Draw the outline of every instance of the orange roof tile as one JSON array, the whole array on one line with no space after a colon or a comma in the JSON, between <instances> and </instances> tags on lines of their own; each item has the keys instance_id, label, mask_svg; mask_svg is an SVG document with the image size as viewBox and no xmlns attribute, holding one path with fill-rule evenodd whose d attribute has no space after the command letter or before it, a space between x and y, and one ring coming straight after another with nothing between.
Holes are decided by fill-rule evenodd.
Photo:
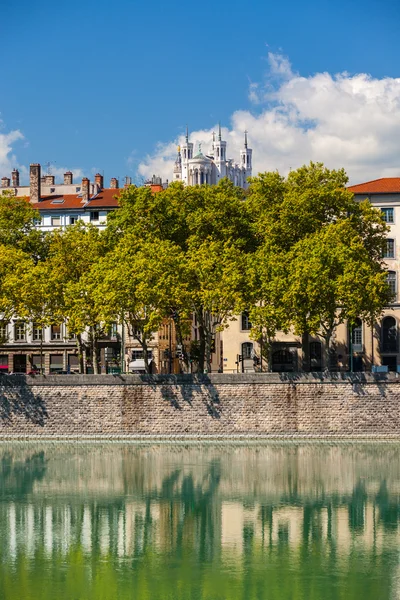
<instances>
[{"instance_id":1,"label":"orange roof tile","mask_svg":"<svg viewBox=\"0 0 400 600\"><path fill-rule=\"evenodd\" d=\"M395 177L391 178L382 178L348 187L347 189L355 194L379 194L400 193L400 177Z\"/></svg>"},{"instance_id":2,"label":"orange roof tile","mask_svg":"<svg viewBox=\"0 0 400 600\"><path fill-rule=\"evenodd\" d=\"M95 197L90 199L86 203L82 201L82 196L76 195L55 195L41 197L41 201L33 205L33 207L39 210L54 210L58 211L63 210L75 210L79 209L90 210L95 210L98 208L116 208L119 206L118 199L114 197L119 195L122 190L113 188L101 190ZM26 200L30 200L28 196Z\"/></svg>"}]
</instances>

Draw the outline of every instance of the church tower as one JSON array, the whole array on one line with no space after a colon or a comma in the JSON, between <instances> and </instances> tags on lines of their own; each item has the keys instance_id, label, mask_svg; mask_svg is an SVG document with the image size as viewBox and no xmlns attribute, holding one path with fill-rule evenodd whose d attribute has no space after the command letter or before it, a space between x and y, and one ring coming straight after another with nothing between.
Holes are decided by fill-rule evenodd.
<instances>
[{"instance_id":1,"label":"church tower","mask_svg":"<svg viewBox=\"0 0 400 600\"><path fill-rule=\"evenodd\" d=\"M186 131L185 142L181 147L181 159L182 169L181 174L182 172L181 178L187 186L189 183L189 168L188 161L193 158L193 143L189 143L189 138L188 127L186 127Z\"/></svg>"},{"instance_id":2,"label":"church tower","mask_svg":"<svg viewBox=\"0 0 400 600\"><path fill-rule=\"evenodd\" d=\"M218 137L214 144L214 160L217 172L216 175L216 184L221 179L227 176L226 159L226 142L222 140L221 131L221 127L219 123L219 128Z\"/></svg>"},{"instance_id":3,"label":"church tower","mask_svg":"<svg viewBox=\"0 0 400 600\"><path fill-rule=\"evenodd\" d=\"M182 179L182 163L180 146L178 146L178 153L177 158L174 165L174 178L173 176L174 181L181 181Z\"/></svg>"},{"instance_id":4,"label":"church tower","mask_svg":"<svg viewBox=\"0 0 400 600\"><path fill-rule=\"evenodd\" d=\"M245 135L244 148L240 152L240 166L244 173L244 186L245 190L248 186L247 179L252 176L252 149L248 148L247 131L245 131Z\"/></svg>"}]
</instances>

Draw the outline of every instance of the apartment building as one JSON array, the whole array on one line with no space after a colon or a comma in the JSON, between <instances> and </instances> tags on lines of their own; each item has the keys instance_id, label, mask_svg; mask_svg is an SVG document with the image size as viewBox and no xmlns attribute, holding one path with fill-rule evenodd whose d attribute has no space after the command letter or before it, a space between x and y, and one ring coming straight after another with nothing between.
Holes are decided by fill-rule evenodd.
<instances>
[{"instance_id":1,"label":"apartment building","mask_svg":"<svg viewBox=\"0 0 400 600\"><path fill-rule=\"evenodd\" d=\"M64 228L77 222L91 223L101 229L105 229L109 213L118 208L120 191L118 178L111 178L109 188L104 187L104 176L96 173L93 183L86 176L76 183L72 172L66 172L61 183L55 181L55 176L50 174L41 175L41 164L31 164L30 169L30 181L28 186L20 185L20 176L17 168L12 171L11 178L3 177L0 181L0 192L12 191L15 196L25 198L40 212L41 220L36 226L43 231ZM84 372L94 372L91 356L84 351L81 359L78 354L77 340L69 333L65 323L45 328L39 328L33 323L23 323L17 316L8 323L0 321L0 372L27 373L31 372L52 373L66 373L79 372L81 360ZM115 323L99 342L100 352L100 368L102 373L115 372L122 368L125 372L145 373L143 350L137 340L129 335L125 327ZM148 359L153 373L178 373L187 369L182 359L183 350L190 351L190 339L197 340L197 328L195 322L191 332L184 341L185 349L177 340L174 321L166 319L164 323L149 344ZM145 183L155 193L166 187L159 177L154 177ZM124 188L131 184L130 178L125 178Z\"/></svg>"},{"instance_id":2,"label":"apartment building","mask_svg":"<svg viewBox=\"0 0 400 600\"><path fill-rule=\"evenodd\" d=\"M400 308L398 283L400 263L400 177L396 178L382 178L348 187L354 194L357 201L368 199L374 207L382 211L383 217L390 229L384 258L388 271L388 280L394 296L394 301L384 309L382 317L371 327L359 320L352 329L351 339L347 324L339 325L333 337L333 348L331 369L342 371L352 370L357 371L369 370L382 365L395 372L400 364L399 341ZM269 352L270 366L265 358L261 361L262 350L260 343L250 338L251 324L247 313L241 313L222 334L223 348L223 372L248 372L272 369L272 371L293 371L302 370L320 371L328 367L324 362L325 353L322 339L317 336L309 336L308 340L289 334L278 333L272 343Z\"/></svg>"},{"instance_id":3,"label":"apartment building","mask_svg":"<svg viewBox=\"0 0 400 600\"><path fill-rule=\"evenodd\" d=\"M30 180L28 186L20 185L20 176L18 170L14 169L10 177L2 177L0 192L8 190L18 197L25 197L39 212L42 220L36 226L45 232L71 225L79 220L93 224L101 229L105 228L108 214L118 207L119 183L116 178L111 178L110 187L105 189L103 175L97 173L92 183L86 176L76 183L72 172L66 172L61 183L55 181L55 176L50 174L41 175L41 164L31 164L30 169ZM37 327L34 323L24 323L17 316L8 323L0 322L0 372L27 373L31 372L52 373L60 373L79 372L79 363L82 359L85 372L93 372L91 356L83 351L83 358L79 357L76 337L69 333L65 323L52 325L46 328ZM120 367L121 337L120 327L114 324L99 343L101 372L111 372Z\"/></svg>"}]
</instances>

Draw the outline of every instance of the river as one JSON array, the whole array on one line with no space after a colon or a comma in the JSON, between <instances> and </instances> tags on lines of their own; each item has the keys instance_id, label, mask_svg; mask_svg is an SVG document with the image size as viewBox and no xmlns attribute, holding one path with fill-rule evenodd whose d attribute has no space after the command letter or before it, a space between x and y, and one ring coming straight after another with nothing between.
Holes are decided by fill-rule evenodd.
<instances>
[{"instance_id":1,"label":"river","mask_svg":"<svg viewBox=\"0 0 400 600\"><path fill-rule=\"evenodd\" d=\"M298 600L396 600L400 598L399 526L400 510L400 443L228 443L218 444L40 443L15 442L0 444L0 599L5 600Z\"/></svg>"}]
</instances>

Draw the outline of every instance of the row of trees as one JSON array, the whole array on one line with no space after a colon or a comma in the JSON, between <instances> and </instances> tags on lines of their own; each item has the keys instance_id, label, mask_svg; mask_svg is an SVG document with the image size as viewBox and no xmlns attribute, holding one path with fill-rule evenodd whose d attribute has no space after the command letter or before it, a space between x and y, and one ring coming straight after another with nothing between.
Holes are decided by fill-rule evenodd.
<instances>
[{"instance_id":1,"label":"row of trees","mask_svg":"<svg viewBox=\"0 0 400 600\"><path fill-rule=\"evenodd\" d=\"M70 332L75 333L81 351L84 332L88 332L95 373L98 365L98 342L112 322L123 320L129 333L141 346L146 361L148 344L165 318L174 318L178 339L186 335L192 315L196 316L199 329L199 342L196 353L199 370L210 368L212 337L242 310L249 310L253 339L263 338L265 349L278 330L322 335L329 350L333 330L346 319L351 323L358 317L370 322L378 316L390 298L382 256L386 243L386 227L378 211L367 202L357 203L345 188L347 177L343 170L328 170L321 164L311 163L283 177L277 172L265 173L253 178L246 193L225 180L214 186L183 187L179 182L154 195L148 187L131 187L121 192L119 209L109 215L105 231L81 223L45 234L35 227L39 216L26 201L4 193L0 198L0 307L4 320L16 315L41 327L66 321Z\"/></svg>"}]
</instances>

